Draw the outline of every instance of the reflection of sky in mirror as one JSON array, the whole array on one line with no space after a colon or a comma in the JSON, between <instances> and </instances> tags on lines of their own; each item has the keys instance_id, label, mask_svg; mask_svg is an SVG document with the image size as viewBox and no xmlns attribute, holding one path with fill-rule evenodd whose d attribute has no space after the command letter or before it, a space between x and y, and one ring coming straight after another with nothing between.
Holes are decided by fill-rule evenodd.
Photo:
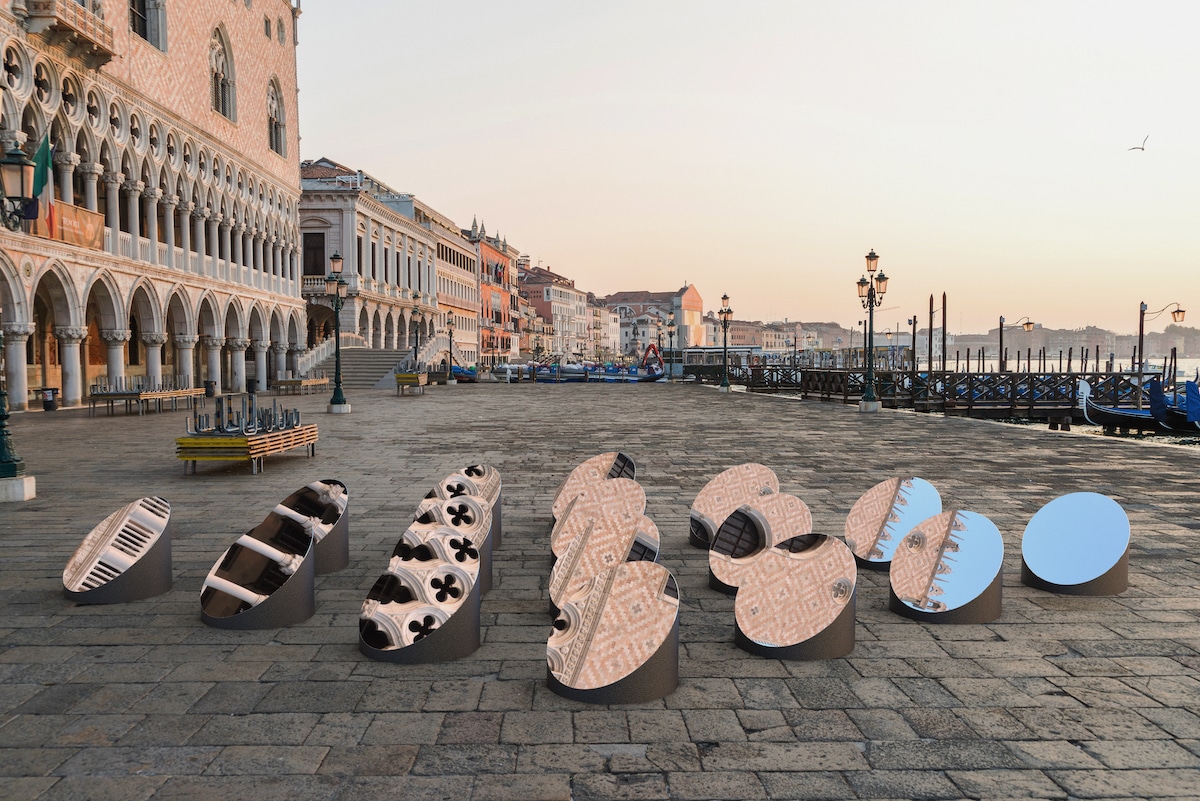
<instances>
[{"instance_id":1,"label":"reflection of sky in mirror","mask_svg":"<svg viewBox=\"0 0 1200 801\"><path fill-rule=\"evenodd\" d=\"M947 611L963 606L978 597L992 582L1001 568L1003 557L1003 539L997 527L985 516L967 511L958 511L956 520L964 529L952 532L952 537L958 548L957 552L947 549L942 560L950 572L939 575L935 585L941 588L942 593L931 598L944 604Z\"/></svg>"},{"instance_id":2,"label":"reflection of sky in mirror","mask_svg":"<svg viewBox=\"0 0 1200 801\"><path fill-rule=\"evenodd\" d=\"M883 556L870 561L886 562L891 561L898 543L920 522L942 512L941 496L933 485L923 479L912 477L912 486L901 491L906 504L896 503L891 507L898 520L887 525L890 539L881 539L876 543Z\"/></svg>"},{"instance_id":3,"label":"reflection of sky in mirror","mask_svg":"<svg viewBox=\"0 0 1200 801\"><path fill-rule=\"evenodd\" d=\"M1026 527L1022 542L1022 553L1025 563L1034 574L1046 581L1061 585L1081 584L1102 576L1118 562L1128 547L1130 536L1129 520L1120 505L1106 496L1095 493L1072 493L1053 500L1039 510Z\"/></svg>"}]
</instances>

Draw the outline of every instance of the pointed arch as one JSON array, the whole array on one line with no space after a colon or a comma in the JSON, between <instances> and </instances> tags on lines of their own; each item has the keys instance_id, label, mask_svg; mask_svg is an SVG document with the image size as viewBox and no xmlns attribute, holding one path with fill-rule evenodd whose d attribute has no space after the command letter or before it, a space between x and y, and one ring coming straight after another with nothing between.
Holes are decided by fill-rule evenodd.
<instances>
[{"instance_id":1,"label":"pointed arch","mask_svg":"<svg viewBox=\"0 0 1200 801\"><path fill-rule=\"evenodd\" d=\"M210 39L209 54L209 62L211 97L211 109L232 121L237 121L236 104L236 79L233 54L228 35L222 24L214 30Z\"/></svg>"}]
</instances>

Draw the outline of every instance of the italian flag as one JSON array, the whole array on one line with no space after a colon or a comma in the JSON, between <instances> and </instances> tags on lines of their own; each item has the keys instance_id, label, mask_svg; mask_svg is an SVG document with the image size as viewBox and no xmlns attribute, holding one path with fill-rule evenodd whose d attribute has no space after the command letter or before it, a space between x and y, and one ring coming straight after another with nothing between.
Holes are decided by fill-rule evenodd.
<instances>
[{"instance_id":1,"label":"italian flag","mask_svg":"<svg viewBox=\"0 0 1200 801\"><path fill-rule=\"evenodd\" d=\"M38 228L44 227L45 235L52 239L56 238L56 221L54 207L54 190L52 150L48 133L41 143L34 158L35 163L33 193L38 202Z\"/></svg>"}]
</instances>

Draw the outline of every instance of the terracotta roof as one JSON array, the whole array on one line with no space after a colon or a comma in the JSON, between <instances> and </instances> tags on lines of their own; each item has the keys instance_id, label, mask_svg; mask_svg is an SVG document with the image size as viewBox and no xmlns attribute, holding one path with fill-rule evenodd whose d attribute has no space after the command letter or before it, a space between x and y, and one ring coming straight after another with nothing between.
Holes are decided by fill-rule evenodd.
<instances>
[{"instance_id":1,"label":"terracotta roof","mask_svg":"<svg viewBox=\"0 0 1200 801\"><path fill-rule=\"evenodd\" d=\"M323 157L317 160L301 162L301 178L315 179L326 178L333 178L346 175L356 175L357 171L326 158Z\"/></svg>"}]
</instances>

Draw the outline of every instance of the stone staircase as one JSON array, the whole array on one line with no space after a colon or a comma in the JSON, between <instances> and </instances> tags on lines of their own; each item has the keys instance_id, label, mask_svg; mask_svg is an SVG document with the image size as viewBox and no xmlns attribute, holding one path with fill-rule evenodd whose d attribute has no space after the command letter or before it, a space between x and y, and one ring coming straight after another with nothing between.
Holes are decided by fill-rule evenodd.
<instances>
[{"instance_id":1,"label":"stone staircase","mask_svg":"<svg viewBox=\"0 0 1200 801\"><path fill-rule=\"evenodd\" d=\"M366 389L373 388L387 380L381 385L394 388L394 381L390 378L395 365L406 358L411 358L412 350L383 350L343 347L341 355L342 385L344 389ZM334 378L335 358L331 356L316 366L315 370L322 371L329 377L331 388Z\"/></svg>"}]
</instances>

